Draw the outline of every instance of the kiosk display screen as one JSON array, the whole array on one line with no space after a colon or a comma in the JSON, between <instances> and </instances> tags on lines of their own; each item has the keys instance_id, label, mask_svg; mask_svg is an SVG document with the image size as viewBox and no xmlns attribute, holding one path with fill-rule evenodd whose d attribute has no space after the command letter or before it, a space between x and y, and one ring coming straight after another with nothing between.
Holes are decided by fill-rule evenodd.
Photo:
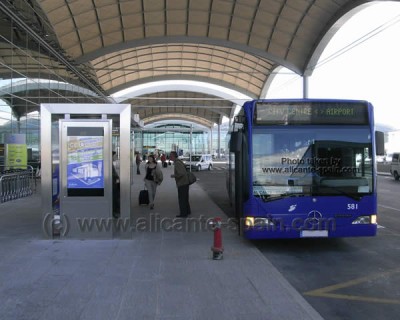
<instances>
[{"instance_id":1,"label":"kiosk display screen","mask_svg":"<svg viewBox=\"0 0 400 320\"><path fill-rule=\"evenodd\" d=\"M104 196L104 127L67 127L67 196L80 196L84 197L91 196Z\"/></svg>"}]
</instances>

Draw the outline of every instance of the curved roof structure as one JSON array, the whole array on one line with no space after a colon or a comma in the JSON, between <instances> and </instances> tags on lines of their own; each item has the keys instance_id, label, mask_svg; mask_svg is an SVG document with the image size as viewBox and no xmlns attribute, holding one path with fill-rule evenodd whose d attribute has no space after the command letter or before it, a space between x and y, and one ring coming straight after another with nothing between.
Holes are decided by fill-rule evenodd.
<instances>
[{"instance_id":1,"label":"curved roof structure","mask_svg":"<svg viewBox=\"0 0 400 320\"><path fill-rule=\"evenodd\" d=\"M259 98L275 69L284 66L301 75L312 74L313 67L326 45L340 25L360 8L374 1L360 0L205 0L199 1L179 0L32 0L28 2L23 0L6 1L0 4L0 13L6 17L0 24L0 30L6 39L6 19L23 20L16 27L23 28L24 23L39 37L38 41L48 45L48 51L55 55L45 63L52 68L54 59L63 66L53 70L59 75L92 90L104 98L131 86L164 79L198 80L215 84L234 90L251 98ZM139 113L144 120L154 121L179 113L193 116L194 121L201 118L211 123L220 122L221 116L232 114L224 109L234 107L233 103L210 103L215 96L203 94L204 99L200 106L190 101L196 94L184 93L174 90L167 94L147 96L149 102L127 99L132 105L133 113ZM166 103L164 98L182 100L183 95L186 99L180 111Z\"/></svg>"}]
</instances>

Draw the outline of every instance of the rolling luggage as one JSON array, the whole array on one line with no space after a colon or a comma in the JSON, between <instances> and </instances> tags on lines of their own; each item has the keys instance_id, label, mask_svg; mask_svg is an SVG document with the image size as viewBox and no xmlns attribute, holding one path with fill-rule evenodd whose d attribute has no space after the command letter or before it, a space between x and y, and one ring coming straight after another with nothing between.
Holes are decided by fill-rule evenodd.
<instances>
[{"instance_id":1,"label":"rolling luggage","mask_svg":"<svg viewBox=\"0 0 400 320\"><path fill-rule=\"evenodd\" d=\"M164 169L165 168L168 166L167 162L164 162L163 165Z\"/></svg>"},{"instance_id":2,"label":"rolling luggage","mask_svg":"<svg viewBox=\"0 0 400 320\"><path fill-rule=\"evenodd\" d=\"M144 188L144 189L140 191L139 196L139 205L148 205L149 203L149 197L148 190Z\"/></svg>"}]
</instances>

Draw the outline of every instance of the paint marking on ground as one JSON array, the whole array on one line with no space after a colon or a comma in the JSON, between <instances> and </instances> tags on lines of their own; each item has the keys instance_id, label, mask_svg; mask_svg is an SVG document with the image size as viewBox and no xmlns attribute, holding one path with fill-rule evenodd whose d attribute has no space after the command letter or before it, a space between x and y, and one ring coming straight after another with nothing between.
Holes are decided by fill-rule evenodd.
<instances>
[{"instance_id":1,"label":"paint marking on ground","mask_svg":"<svg viewBox=\"0 0 400 320\"><path fill-rule=\"evenodd\" d=\"M340 299L358 301L369 302L373 303L396 304L400 304L400 299L389 299L376 297L353 295L341 294L333 293L336 291L341 289L350 287L354 286L377 279L395 274L400 273L400 268L364 277L358 278L345 282L337 284L314 290L303 293L304 295L318 297L322 297L336 299Z\"/></svg>"},{"instance_id":2,"label":"paint marking on ground","mask_svg":"<svg viewBox=\"0 0 400 320\"><path fill-rule=\"evenodd\" d=\"M392 210L400 212L400 209L395 208L388 206L382 205L378 205L378 207L382 207L383 208Z\"/></svg>"}]
</instances>

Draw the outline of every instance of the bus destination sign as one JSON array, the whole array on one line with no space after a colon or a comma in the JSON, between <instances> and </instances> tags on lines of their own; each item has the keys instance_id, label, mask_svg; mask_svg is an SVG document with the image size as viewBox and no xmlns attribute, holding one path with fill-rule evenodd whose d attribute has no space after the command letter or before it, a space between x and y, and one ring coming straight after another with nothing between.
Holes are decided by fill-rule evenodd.
<instances>
[{"instance_id":1,"label":"bus destination sign","mask_svg":"<svg viewBox=\"0 0 400 320\"><path fill-rule=\"evenodd\" d=\"M322 102L324 103L304 101L306 102L289 102L285 104L273 102L261 102L256 104L256 108L254 114L254 123L261 125L266 124L270 125L275 124L279 125L310 124L354 124L359 125L364 124L368 124L368 107L367 103L363 103L357 102L353 103L345 102Z\"/></svg>"}]
</instances>

